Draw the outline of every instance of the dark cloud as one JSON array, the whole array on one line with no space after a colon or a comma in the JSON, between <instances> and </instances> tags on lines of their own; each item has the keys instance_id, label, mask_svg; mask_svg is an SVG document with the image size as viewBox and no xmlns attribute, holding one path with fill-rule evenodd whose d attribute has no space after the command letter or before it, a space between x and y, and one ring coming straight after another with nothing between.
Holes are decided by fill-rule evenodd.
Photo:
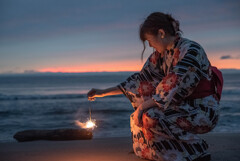
<instances>
[{"instance_id":1,"label":"dark cloud","mask_svg":"<svg viewBox=\"0 0 240 161\"><path fill-rule=\"evenodd\" d=\"M228 55L223 55L225 56L221 56L220 59L240 59L240 56L232 57L234 56Z\"/></svg>"},{"instance_id":2,"label":"dark cloud","mask_svg":"<svg viewBox=\"0 0 240 161\"><path fill-rule=\"evenodd\" d=\"M24 70L23 74L24 73L26 74L39 73L39 71L35 70Z\"/></svg>"},{"instance_id":3,"label":"dark cloud","mask_svg":"<svg viewBox=\"0 0 240 161\"><path fill-rule=\"evenodd\" d=\"M226 56L221 56L220 59L231 59L233 58L229 55L224 55Z\"/></svg>"}]
</instances>

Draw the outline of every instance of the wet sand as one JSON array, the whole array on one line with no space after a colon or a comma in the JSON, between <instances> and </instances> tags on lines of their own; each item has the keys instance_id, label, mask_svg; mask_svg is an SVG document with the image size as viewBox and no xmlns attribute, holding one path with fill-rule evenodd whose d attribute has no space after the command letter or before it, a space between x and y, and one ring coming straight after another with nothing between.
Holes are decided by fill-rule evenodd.
<instances>
[{"instance_id":1,"label":"wet sand","mask_svg":"<svg viewBox=\"0 0 240 161\"><path fill-rule=\"evenodd\" d=\"M129 153L132 151L131 138L129 137L123 137L119 138L98 138L90 140L66 141L44 141L22 142L23 143L14 142L0 143L0 161L139 161L144 160L139 158L132 153ZM210 148L208 149L212 156L212 161L240 161L240 133L209 133L201 136L209 143Z\"/></svg>"}]
</instances>

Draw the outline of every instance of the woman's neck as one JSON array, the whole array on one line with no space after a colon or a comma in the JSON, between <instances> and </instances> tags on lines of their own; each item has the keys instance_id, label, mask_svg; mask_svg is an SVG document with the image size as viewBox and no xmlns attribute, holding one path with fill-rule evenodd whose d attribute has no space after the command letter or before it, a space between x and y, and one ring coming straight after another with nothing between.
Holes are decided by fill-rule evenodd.
<instances>
[{"instance_id":1,"label":"woman's neck","mask_svg":"<svg viewBox=\"0 0 240 161\"><path fill-rule=\"evenodd\" d=\"M173 48L175 44L176 36L170 36L166 38L166 42L167 46L166 44L166 50L169 50Z\"/></svg>"}]
</instances>

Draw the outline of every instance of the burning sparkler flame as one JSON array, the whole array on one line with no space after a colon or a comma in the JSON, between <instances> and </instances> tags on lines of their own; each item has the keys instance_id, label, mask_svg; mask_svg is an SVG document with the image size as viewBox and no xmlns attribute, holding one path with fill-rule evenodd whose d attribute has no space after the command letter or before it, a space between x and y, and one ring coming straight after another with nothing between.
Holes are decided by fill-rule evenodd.
<instances>
[{"instance_id":1,"label":"burning sparkler flame","mask_svg":"<svg viewBox=\"0 0 240 161\"><path fill-rule=\"evenodd\" d=\"M86 123L86 127L89 128L93 128L95 126L95 122L94 124L91 120L87 122Z\"/></svg>"},{"instance_id":2,"label":"burning sparkler flame","mask_svg":"<svg viewBox=\"0 0 240 161\"><path fill-rule=\"evenodd\" d=\"M80 128L88 129L92 128L92 130L95 126L96 127L95 121L90 120L85 123L83 123L78 120L76 120L75 123L76 125L82 127Z\"/></svg>"}]
</instances>

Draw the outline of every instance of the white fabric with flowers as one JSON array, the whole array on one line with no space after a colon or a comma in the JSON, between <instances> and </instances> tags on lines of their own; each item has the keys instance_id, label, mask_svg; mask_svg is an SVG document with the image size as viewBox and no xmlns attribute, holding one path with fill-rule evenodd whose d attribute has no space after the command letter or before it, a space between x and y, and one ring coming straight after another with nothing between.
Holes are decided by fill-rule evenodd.
<instances>
[{"instance_id":1,"label":"white fabric with flowers","mask_svg":"<svg viewBox=\"0 0 240 161\"><path fill-rule=\"evenodd\" d=\"M157 105L144 112L142 118L143 126L138 128L134 123L132 114L130 118L133 143L133 148L136 155L142 158L153 160L176 161L191 161L206 153L207 153L208 146L206 142L197 135L211 131L216 125L219 115L219 102L215 95L211 95L203 98L195 99L188 99L188 97L196 87L201 79L206 79L211 80L211 76L210 63L204 50L198 43L181 37L176 40L174 47L170 50L166 50L163 54L156 52L152 53L148 59L140 72L132 75L125 81L118 85L118 86L129 100L135 110L146 100L153 99Z\"/></svg>"}]
</instances>

